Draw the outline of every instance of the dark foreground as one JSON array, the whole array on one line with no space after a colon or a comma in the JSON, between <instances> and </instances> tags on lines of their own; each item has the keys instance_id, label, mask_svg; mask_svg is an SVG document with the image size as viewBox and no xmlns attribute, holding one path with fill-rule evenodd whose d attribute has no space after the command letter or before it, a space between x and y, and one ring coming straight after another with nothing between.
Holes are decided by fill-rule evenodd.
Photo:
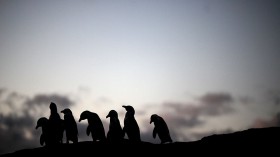
<instances>
[{"instance_id":1,"label":"dark foreground","mask_svg":"<svg viewBox=\"0 0 280 157\"><path fill-rule=\"evenodd\" d=\"M189 153L203 154L206 153L221 152L225 151L230 150L227 155L241 151L251 151L252 153L256 153L260 152L264 153L279 152L280 148L280 127L270 127L272 128L253 129L227 134L222 134L209 136L205 137L200 140L191 142L177 142L165 144L154 144L146 142L142 142L138 144L131 144L126 140L121 144L112 144L97 142L86 141L75 144L64 144L54 147L42 147L31 149L25 149L17 151L13 153L5 154L1 155L1 157L9 157L16 156L20 157L39 156L77 156L81 157L86 155L87 156L115 156L113 157L122 156L149 156L153 154L164 156L168 155L167 153L174 155L181 154L184 156Z\"/></svg>"}]
</instances>

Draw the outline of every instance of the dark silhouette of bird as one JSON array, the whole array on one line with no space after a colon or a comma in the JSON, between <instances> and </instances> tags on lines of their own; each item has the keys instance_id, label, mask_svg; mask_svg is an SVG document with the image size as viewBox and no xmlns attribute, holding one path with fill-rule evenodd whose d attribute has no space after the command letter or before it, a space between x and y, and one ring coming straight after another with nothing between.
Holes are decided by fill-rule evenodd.
<instances>
[{"instance_id":1,"label":"dark silhouette of bird","mask_svg":"<svg viewBox=\"0 0 280 157\"><path fill-rule=\"evenodd\" d=\"M154 127L155 125L153 132L153 138L156 138L157 133L161 141L161 144L168 142L172 142L172 140L170 136L168 127L163 118L157 115L158 114L153 114L150 119L150 125L153 121L154 123Z\"/></svg>"},{"instance_id":2,"label":"dark silhouette of bird","mask_svg":"<svg viewBox=\"0 0 280 157\"><path fill-rule=\"evenodd\" d=\"M66 135L66 142L68 145L69 141L71 141L74 143L77 143L78 141L78 130L76 122L72 114L72 111L68 108L65 109L60 112L63 113L64 113L64 118L63 125L65 129Z\"/></svg>"},{"instance_id":3,"label":"dark silhouette of bird","mask_svg":"<svg viewBox=\"0 0 280 157\"><path fill-rule=\"evenodd\" d=\"M95 113L89 111L85 111L81 113L80 117L79 122L86 119L88 120L88 126L86 132L89 137L90 133L91 133L93 141L97 141L97 140L101 141L105 141L106 140L104 127L102 122L99 116Z\"/></svg>"},{"instance_id":4,"label":"dark silhouette of bird","mask_svg":"<svg viewBox=\"0 0 280 157\"><path fill-rule=\"evenodd\" d=\"M127 112L126 111L124 122L123 132L127 134L128 137L130 142L134 143L138 142L141 142L140 134L140 130L136 120L135 119L134 114L135 116L135 111L133 107L131 106L121 106L125 108Z\"/></svg>"},{"instance_id":5,"label":"dark silhouette of bird","mask_svg":"<svg viewBox=\"0 0 280 157\"><path fill-rule=\"evenodd\" d=\"M63 121L60 117L60 116L57 111L57 107L55 103L51 102L50 107L51 115L50 113L49 122L50 139L50 140L53 145L62 143L64 127L63 129Z\"/></svg>"},{"instance_id":6,"label":"dark silhouette of bird","mask_svg":"<svg viewBox=\"0 0 280 157\"><path fill-rule=\"evenodd\" d=\"M44 117L40 117L42 118L38 119L37 124L35 128L38 129L40 126L42 129L42 133L40 137L40 144L43 145L45 144L47 147L49 144L49 130L48 123L48 119Z\"/></svg>"},{"instance_id":7,"label":"dark silhouette of bird","mask_svg":"<svg viewBox=\"0 0 280 157\"><path fill-rule=\"evenodd\" d=\"M120 143L122 140L124 135L121 127L120 122L118 118L118 114L115 110L111 110L106 117L106 118L110 117L109 132L108 130L107 136L107 140L111 143Z\"/></svg>"}]
</instances>

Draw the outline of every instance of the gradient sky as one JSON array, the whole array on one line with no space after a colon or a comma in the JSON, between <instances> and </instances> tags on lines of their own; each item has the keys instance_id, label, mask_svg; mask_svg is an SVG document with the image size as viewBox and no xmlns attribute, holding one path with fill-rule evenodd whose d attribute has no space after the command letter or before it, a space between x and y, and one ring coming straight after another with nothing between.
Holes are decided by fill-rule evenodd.
<instances>
[{"instance_id":1,"label":"gradient sky","mask_svg":"<svg viewBox=\"0 0 280 157\"><path fill-rule=\"evenodd\" d=\"M34 130L36 120L43 116L49 117L48 104L52 101L56 102L59 110L69 107L77 120L82 111L87 110L98 113L107 129L110 121L105 118L108 112L113 109L119 112L119 118L123 126L124 110L121 105L132 105L135 109L143 140L158 143L152 136L153 125L148 124L151 114L156 113L164 118L169 126L173 141L188 141L197 140L204 136L216 133L223 133L247 129L253 127L279 126L280 100L280 51L280 2L276 0L152 0L82 0L78 1L66 0L57 1L53 0L46 1L28 0L23 1L9 0L0 0L0 146L0 154L22 148L39 146L40 130ZM92 140L84 134L86 123L79 123L80 140ZM7 147L1 143L10 143Z\"/></svg>"}]
</instances>

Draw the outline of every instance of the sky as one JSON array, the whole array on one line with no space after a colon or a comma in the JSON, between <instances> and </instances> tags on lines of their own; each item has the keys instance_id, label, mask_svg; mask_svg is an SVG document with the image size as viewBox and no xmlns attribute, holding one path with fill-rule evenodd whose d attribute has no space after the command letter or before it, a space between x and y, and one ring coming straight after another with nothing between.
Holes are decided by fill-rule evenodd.
<instances>
[{"instance_id":1,"label":"sky","mask_svg":"<svg viewBox=\"0 0 280 157\"><path fill-rule=\"evenodd\" d=\"M105 119L110 110L117 110L122 127L125 111L122 105L132 105L136 111L135 117L139 124L142 140L154 143L160 143L159 138L152 139L153 124L149 124L151 114L158 114L166 121L173 141L193 141L212 134L227 133L254 128L280 126L280 61L280 2L276 0L236 0L232 1L220 0L76 0L47 1L27 0L23 1L9 0L0 0L0 154L14 151L20 149L38 147L41 130L35 130L36 122L40 117L49 117L49 102L56 102L59 112L67 107L71 109L77 122L81 112L87 110L99 114L107 133L110 119ZM86 136L87 122L78 123L79 133L79 141L91 141L91 137Z\"/></svg>"}]
</instances>

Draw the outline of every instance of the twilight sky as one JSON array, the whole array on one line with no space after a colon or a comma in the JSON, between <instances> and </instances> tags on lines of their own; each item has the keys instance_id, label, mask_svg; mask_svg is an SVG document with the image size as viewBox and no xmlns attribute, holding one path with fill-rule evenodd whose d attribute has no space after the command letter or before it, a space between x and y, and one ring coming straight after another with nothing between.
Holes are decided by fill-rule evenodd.
<instances>
[{"instance_id":1,"label":"twilight sky","mask_svg":"<svg viewBox=\"0 0 280 157\"><path fill-rule=\"evenodd\" d=\"M173 141L193 141L214 133L225 133L256 127L280 126L280 60L280 2L276 0L151 0L62 0L58 1L52 0L47 1L27 0L23 1L9 0L0 0L0 154L26 148L38 147L41 130L35 130L35 122L42 116L49 117L49 105L51 101L56 102L59 111L67 107L72 110L77 121L81 111L89 110L98 114L102 120L107 132L109 123L109 119L104 118L111 109L117 110L122 127L125 110L120 106L125 105L134 105L143 140L158 144L158 139L152 139L152 133L153 125L149 124L150 116L155 113L163 117L168 124ZM79 141L92 140L85 133L86 122L78 123L80 135Z\"/></svg>"}]
</instances>

